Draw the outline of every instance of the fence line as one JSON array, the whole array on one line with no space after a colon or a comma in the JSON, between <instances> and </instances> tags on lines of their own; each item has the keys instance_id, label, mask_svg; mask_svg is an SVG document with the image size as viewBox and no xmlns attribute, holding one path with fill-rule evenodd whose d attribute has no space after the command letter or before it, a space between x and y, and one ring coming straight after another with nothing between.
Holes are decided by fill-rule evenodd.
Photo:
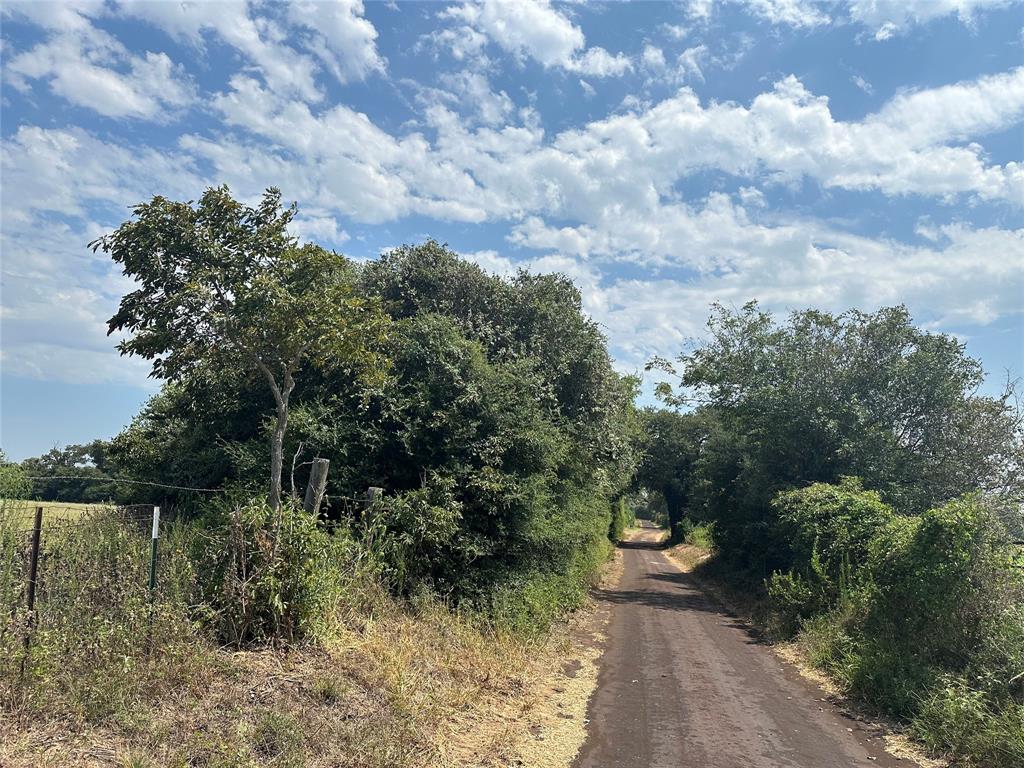
<instances>
[{"instance_id":1,"label":"fence line","mask_svg":"<svg viewBox=\"0 0 1024 768\"><path fill-rule=\"evenodd\" d=\"M8 648L8 661L14 664L18 679L23 684L36 632L52 626L63 626L98 601L95 609L112 616L136 610L134 600L146 601L139 606L145 612L128 621L149 654L157 644L155 625L163 602L161 582L169 577L172 591L165 597L174 601L175 565L182 553L177 544L162 554L161 528L173 523L173 516L162 515L160 506L147 504L76 506L48 503L6 510L0 501L0 581L0 596L5 596L5 620L0 622L0 641L18 639L16 646ZM316 515L318 524L331 533L354 522L366 520L366 513L381 492L374 487L359 496L329 496L327 510ZM79 532L91 528L115 546L93 552L84 543L91 540ZM171 570L165 577L160 574L164 559ZM31 525L18 525L20 519L31 515ZM148 537L148 559L142 552ZM17 645L22 645L19 663Z\"/></svg>"},{"instance_id":2,"label":"fence line","mask_svg":"<svg viewBox=\"0 0 1024 768\"><path fill-rule=\"evenodd\" d=\"M155 482L105 476L87 475L57 475L55 476L26 476L22 479L34 481L72 480L113 482L156 487L166 489L210 493L217 493L224 489L214 489L191 487L159 483Z\"/></svg>"}]
</instances>

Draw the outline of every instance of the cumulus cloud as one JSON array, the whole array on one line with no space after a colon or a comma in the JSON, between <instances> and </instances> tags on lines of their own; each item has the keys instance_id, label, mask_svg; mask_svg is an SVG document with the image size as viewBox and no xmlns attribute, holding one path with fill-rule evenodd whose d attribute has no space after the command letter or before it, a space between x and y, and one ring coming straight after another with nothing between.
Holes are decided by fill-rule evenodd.
<instances>
[{"instance_id":1,"label":"cumulus cloud","mask_svg":"<svg viewBox=\"0 0 1024 768\"><path fill-rule=\"evenodd\" d=\"M514 3L503 0L485 0L479 3L469 2L445 10L440 16L460 23L467 29L490 40L506 52L522 60L529 58L536 61L546 68L560 68L571 72L598 77L621 75L632 68L632 61L623 54L612 54L600 47L587 48L583 31L547 0L520 0ZM446 35L435 40L456 41L461 37L457 33ZM457 51L461 58L468 54L463 44Z\"/></svg>"},{"instance_id":2,"label":"cumulus cloud","mask_svg":"<svg viewBox=\"0 0 1024 768\"><path fill-rule=\"evenodd\" d=\"M650 41L632 59L591 46L566 11L540 2L460 4L442 13L445 37L428 38L467 66L417 83L412 120L397 125L328 99L324 77L349 82L384 72L387 65L358 1L328 7L124 2L118 6L201 52L215 39L236 49L245 62L204 96L204 122L157 148L109 131L24 124L5 139L1 161L6 194L3 207L4 369L44 376L132 378L145 370L117 360L103 326L124 287L121 276L83 244L128 216L126 206L157 193L193 200L207 184L224 182L250 202L271 182L304 206L292 229L303 238L341 248L355 225L388 223L416 215L435 222L487 223L505 236L516 259L489 249L469 255L490 270L507 275L520 266L566 272L582 287L590 313L606 326L624 366L640 365L649 354L674 352L683 338L699 331L710 299L739 303L758 296L771 308L872 306L899 301L928 307L941 322L984 323L1020 310L1022 231L951 223L941 207L918 228L919 244L858 235L771 204L798 185L861 191L870 203L902 195L1016 209L1024 200L1024 168L1019 162L993 163L982 145L986 136L1018 126L1024 116L1024 67L934 88L903 91L862 119L838 119L827 97L788 75L744 103L702 99L687 86L654 103L628 93L621 108L599 119L546 131L536 111L543 102L519 109L503 76L488 68L487 53L519 57L568 74L573 96L630 67L664 83L700 82L715 58L702 43L665 47ZM195 86L166 54L129 50L99 27L111 3L35 4L22 15L42 30L42 40L7 56L6 81L26 89L44 88L110 116L159 120L193 104ZM759 4L787 24L803 3ZM710 177L717 183L696 194L689 180ZM610 264L628 262L628 279L616 276Z\"/></svg>"},{"instance_id":3,"label":"cumulus cloud","mask_svg":"<svg viewBox=\"0 0 1024 768\"><path fill-rule=\"evenodd\" d=\"M4 67L5 79L20 90L27 90L33 80L46 82L53 93L78 106L92 110L107 117L162 120L192 103L196 95L191 77L164 53L146 52L140 55L131 53L116 39L93 26L87 15L103 8L93 4L61 6L46 4L27 5L15 4L5 8L5 14L29 20L45 28L48 34L42 42L9 58Z\"/></svg>"},{"instance_id":4,"label":"cumulus cloud","mask_svg":"<svg viewBox=\"0 0 1024 768\"><path fill-rule=\"evenodd\" d=\"M119 0L119 8L123 13L157 26L176 39L186 42L201 50L207 34L212 34L241 53L258 68L269 87L278 92L297 96L308 102L319 102L324 96L316 81L318 59L340 82L363 79L372 73L385 71L386 63L376 48L377 29L363 16L364 8L361 0L337 0L333 2L313 2L306 0L287 6L283 18L271 20L257 13L243 0L192 3L154 2L147 0ZM287 30L300 36L309 55L299 52L284 40Z\"/></svg>"},{"instance_id":5,"label":"cumulus cloud","mask_svg":"<svg viewBox=\"0 0 1024 768\"><path fill-rule=\"evenodd\" d=\"M749 13L760 18L773 25L782 25L799 28L810 28L830 23L831 19L824 9L829 5L811 0L717 0L689 0L686 6L686 14L696 22L706 23L712 19L715 11L715 6L729 3L742 6Z\"/></svg>"},{"instance_id":6,"label":"cumulus cloud","mask_svg":"<svg viewBox=\"0 0 1024 768\"><path fill-rule=\"evenodd\" d=\"M384 73L386 66L376 47L377 30L363 15L364 9L362 0L336 0L332 2L318 2L304 0L288 6L289 18L293 24L304 28L308 36L307 45L334 75L341 82L365 79L371 72Z\"/></svg>"},{"instance_id":7,"label":"cumulus cloud","mask_svg":"<svg viewBox=\"0 0 1024 768\"><path fill-rule=\"evenodd\" d=\"M868 28L876 40L883 41L906 32L911 28L937 19L955 15L963 24L971 24L980 12L1008 6L1015 0L854 0L845 8L839 4L822 0L688 0L685 7L686 17L699 24L706 24L714 18L717 6L730 4L742 7L748 13L773 25L801 29L808 29L848 20Z\"/></svg>"}]
</instances>

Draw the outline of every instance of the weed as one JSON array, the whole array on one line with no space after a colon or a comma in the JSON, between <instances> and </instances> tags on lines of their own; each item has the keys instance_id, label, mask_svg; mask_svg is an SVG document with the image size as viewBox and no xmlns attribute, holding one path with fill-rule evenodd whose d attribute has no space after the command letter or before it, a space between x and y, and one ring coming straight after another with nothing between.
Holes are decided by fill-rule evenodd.
<instances>
[{"instance_id":1,"label":"weed","mask_svg":"<svg viewBox=\"0 0 1024 768\"><path fill-rule=\"evenodd\" d=\"M301 726L289 714L272 711L264 711L258 717L247 735L253 752L261 759L275 766L297 766L304 764L304 752Z\"/></svg>"}]
</instances>

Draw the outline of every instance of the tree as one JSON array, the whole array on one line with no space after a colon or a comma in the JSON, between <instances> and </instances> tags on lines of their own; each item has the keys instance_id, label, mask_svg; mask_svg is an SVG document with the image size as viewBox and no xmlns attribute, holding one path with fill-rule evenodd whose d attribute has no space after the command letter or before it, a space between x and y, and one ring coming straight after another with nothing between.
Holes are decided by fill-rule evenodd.
<instances>
[{"instance_id":1,"label":"tree","mask_svg":"<svg viewBox=\"0 0 1024 768\"><path fill-rule=\"evenodd\" d=\"M843 476L856 476L902 514L917 514L976 489L1000 496L1005 509L1019 509L1021 494L1022 445L1021 418L1011 386L998 398L977 393L984 376L980 363L967 355L962 343L952 337L915 328L905 307L891 307L870 314L853 310L837 315L814 310L795 312L782 324L752 303L736 311L715 305L706 342L678 359L680 391L663 386L659 392L669 405L696 404L715 415L716 428L702 446L696 470L704 487L697 493L716 522L716 536L723 550L764 565L786 567L784 548L768 551L777 521L769 501L780 491L820 482L835 483ZM673 365L657 360L651 365L674 374Z\"/></svg>"},{"instance_id":2,"label":"tree","mask_svg":"<svg viewBox=\"0 0 1024 768\"><path fill-rule=\"evenodd\" d=\"M129 334L117 345L122 354L138 355L153 362L151 376L180 382L221 369L244 368L258 372L274 397L275 417L270 446L270 505L276 511L280 508L284 441L288 425L290 399L302 366L356 368L371 376L380 372L383 363L375 351L387 327L377 303L354 294L357 269L342 256L311 244L300 245L287 229L297 210L295 205L283 209L279 190L269 188L256 208L233 200L226 186L207 189L197 205L157 197L133 207L133 218L89 245L110 255L140 287L122 297L118 312L109 320L109 333L125 331Z\"/></svg>"}]
</instances>

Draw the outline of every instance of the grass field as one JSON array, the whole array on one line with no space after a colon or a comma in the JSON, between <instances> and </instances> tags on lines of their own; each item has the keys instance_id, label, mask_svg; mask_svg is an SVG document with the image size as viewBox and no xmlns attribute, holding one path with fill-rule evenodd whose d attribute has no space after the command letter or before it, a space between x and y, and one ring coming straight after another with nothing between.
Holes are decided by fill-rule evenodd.
<instances>
[{"instance_id":1,"label":"grass field","mask_svg":"<svg viewBox=\"0 0 1024 768\"><path fill-rule=\"evenodd\" d=\"M101 504L88 504L68 502L53 502L11 499L0 499L0 522L13 522L19 527L31 526L36 507L43 507L43 522L44 526L49 522L77 520L90 511L100 509L106 506Z\"/></svg>"}]
</instances>

